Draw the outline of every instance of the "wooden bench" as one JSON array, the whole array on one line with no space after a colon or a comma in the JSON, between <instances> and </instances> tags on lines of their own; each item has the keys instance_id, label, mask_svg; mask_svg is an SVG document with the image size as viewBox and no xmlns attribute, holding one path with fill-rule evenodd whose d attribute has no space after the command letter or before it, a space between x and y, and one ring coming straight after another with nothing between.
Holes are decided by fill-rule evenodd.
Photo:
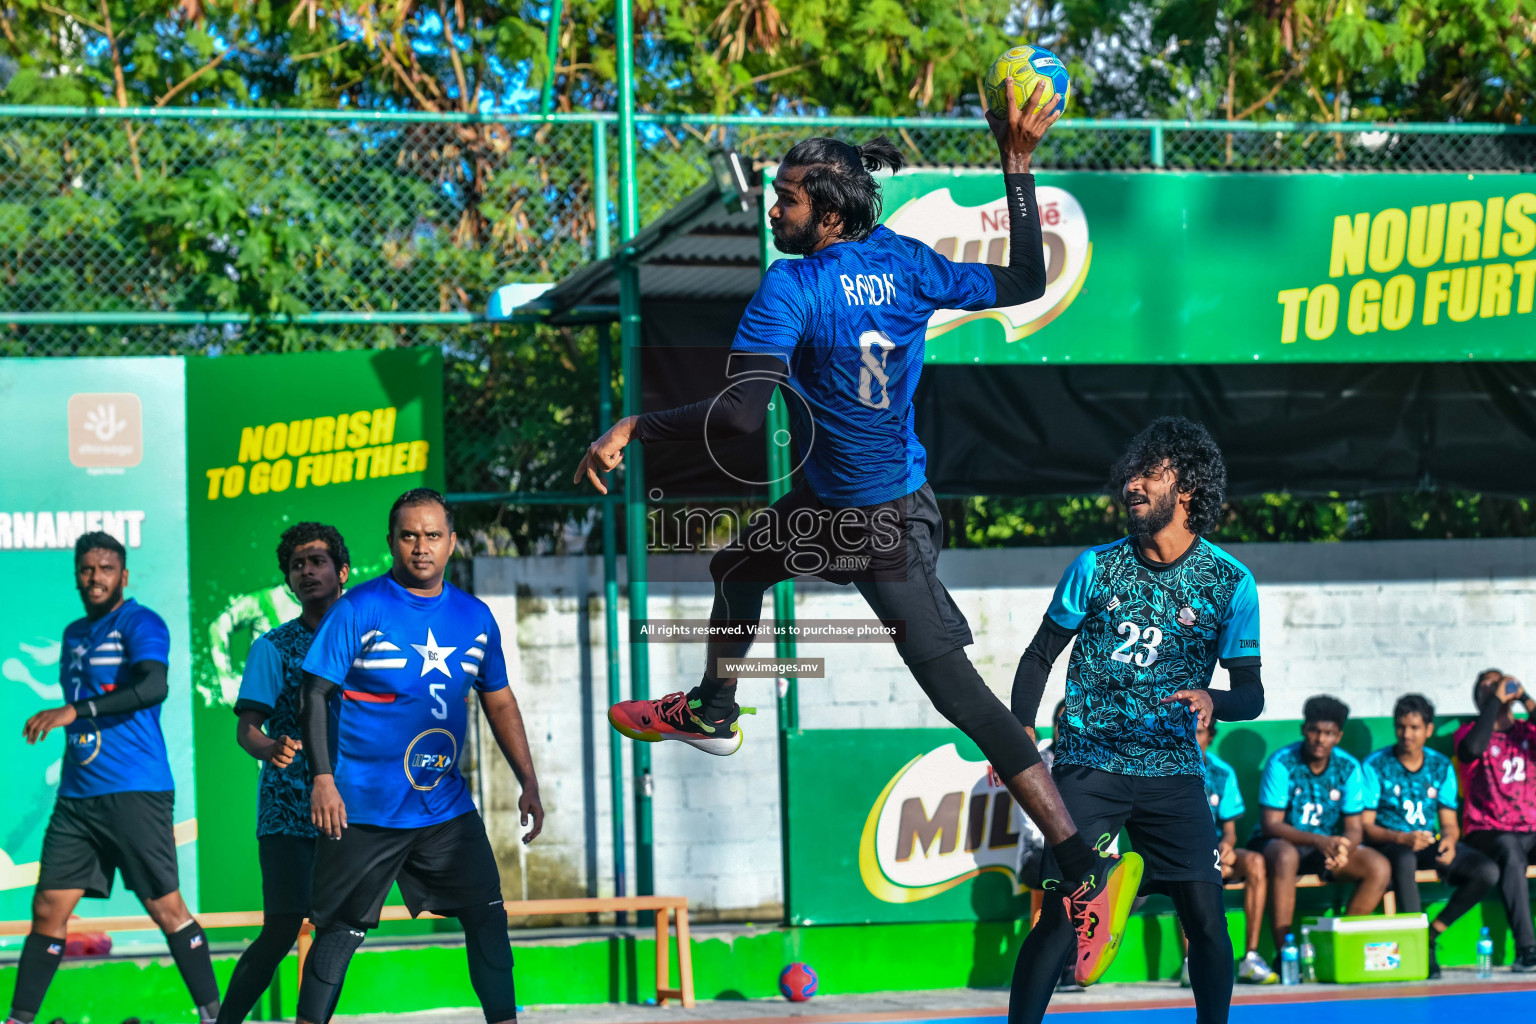
<instances>
[{"instance_id":1,"label":"wooden bench","mask_svg":"<svg viewBox=\"0 0 1536 1024\"><path fill-rule=\"evenodd\" d=\"M669 998L680 1001L684 1008L692 1008L695 1003L687 897L675 896L636 896L632 897L550 899L505 902L504 907L509 917L648 911L655 912L655 932L656 1006L663 1006ZM103 932L153 930L158 928L147 915L97 918L71 918L70 924L76 932L87 930ZM264 914L257 912L212 912L195 915L204 930L261 926ZM303 965L312 943L311 924L305 920L298 941L298 976L302 979ZM31 930L31 920L0 922L0 936L27 935ZM674 924L678 949L679 987L670 986L670 946ZM409 910L403 906L387 906L381 912L381 921L411 920ZM441 915L423 913L420 918L436 918Z\"/></svg>"},{"instance_id":2,"label":"wooden bench","mask_svg":"<svg viewBox=\"0 0 1536 1024\"><path fill-rule=\"evenodd\" d=\"M1323 880L1316 874L1297 876L1297 887L1319 887L1333 883ZM1397 894L1393 891L1388 891L1383 895L1382 910L1384 914L1396 914L1396 909ZM1415 873L1416 884L1433 884L1440 881L1438 874L1433 870L1421 870ZM1536 864L1527 868L1527 879L1536 879ZM1225 887L1230 890L1243 888L1244 882L1228 883Z\"/></svg>"}]
</instances>

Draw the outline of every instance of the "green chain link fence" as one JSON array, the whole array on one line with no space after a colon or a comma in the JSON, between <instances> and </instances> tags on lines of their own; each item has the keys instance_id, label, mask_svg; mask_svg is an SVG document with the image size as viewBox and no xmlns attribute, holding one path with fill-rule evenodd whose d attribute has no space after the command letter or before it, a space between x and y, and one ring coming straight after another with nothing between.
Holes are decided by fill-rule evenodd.
<instances>
[{"instance_id":1,"label":"green chain link fence","mask_svg":"<svg viewBox=\"0 0 1536 1024\"><path fill-rule=\"evenodd\" d=\"M575 464L563 445L526 428L527 416L569 416L569 438L590 437L597 328L563 329L480 322L491 291L510 282L557 281L594 259L616 219L616 195L615 126L612 114L480 117L335 111L94 110L0 106L0 355L57 356L238 353L432 344L448 357L448 486L457 492L565 489L554 467ZM1062 121L1052 129L1036 159L1044 169L1288 171L1530 171L1536 168L1536 131L1495 125L1330 125ZM769 161L809 134L832 134L855 142L886 134L919 166L987 166L996 161L995 145L981 120L640 116L637 188L643 225L709 179L708 153L726 147Z\"/></svg>"}]
</instances>

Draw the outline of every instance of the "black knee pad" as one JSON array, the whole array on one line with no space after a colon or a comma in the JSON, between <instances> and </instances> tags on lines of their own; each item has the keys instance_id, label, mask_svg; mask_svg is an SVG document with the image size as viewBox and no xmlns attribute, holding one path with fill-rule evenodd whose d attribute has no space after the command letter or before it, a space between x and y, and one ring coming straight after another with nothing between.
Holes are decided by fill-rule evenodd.
<instances>
[{"instance_id":1,"label":"black knee pad","mask_svg":"<svg viewBox=\"0 0 1536 1024\"><path fill-rule=\"evenodd\" d=\"M498 902L493 904L479 905L458 910L454 915L459 919L464 930L467 951L472 960L478 959L489 970L510 971L513 963L508 933L507 916L502 903Z\"/></svg>"},{"instance_id":2,"label":"black knee pad","mask_svg":"<svg viewBox=\"0 0 1536 1024\"><path fill-rule=\"evenodd\" d=\"M488 1022L512 1020L516 1018L516 998L512 972L513 960L507 929L507 916L501 901L475 905L454 911L452 915L458 918L464 931L470 979Z\"/></svg>"},{"instance_id":3,"label":"black knee pad","mask_svg":"<svg viewBox=\"0 0 1536 1024\"><path fill-rule=\"evenodd\" d=\"M354 953L364 941L365 932L334 924L318 934L315 939L306 962L306 973L312 974L315 979L327 985L339 984Z\"/></svg>"},{"instance_id":4,"label":"black knee pad","mask_svg":"<svg viewBox=\"0 0 1536 1024\"><path fill-rule=\"evenodd\" d=\"M988 689L963 649L956 649L938 657L909 666L918 683L942 715L974 741L1002 779L1006 780L1041 762L1038 750L1020 723L998 697Z\"/></svg>"}]
</instances>

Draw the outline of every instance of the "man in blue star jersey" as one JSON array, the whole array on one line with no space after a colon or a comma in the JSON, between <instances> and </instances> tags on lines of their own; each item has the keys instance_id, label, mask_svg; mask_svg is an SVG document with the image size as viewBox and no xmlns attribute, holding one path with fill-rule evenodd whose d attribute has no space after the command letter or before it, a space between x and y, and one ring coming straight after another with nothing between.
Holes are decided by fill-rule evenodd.
<instances>
[{"instance_id":1,"label":"man in blue star jersey","mask_svg":"<svg viewBox=\"0 0 1536 1024\"><path fill-rule=\"evenodd\" d=\"M1373 913L1390 881L1389 863L1380 853L1362 845L1361 813L1364 808L1364 780L1359 761L1338 747L1350 711L1343 702L1324 694L1308 699L1303 706L1302 741L1276 750L1263 765L1259 794L1261 815L1248 846L1264 854L1270 881L1271 921L1277 950L1292 929L1297 875L1313 874L1359 882L1347 906L1350 916Z\"/></svg>"},{"instance_id":2,"label":"man in blue star jersey","mask_svg":"<svg viewBox=\"0 0 1536 1024\"><path fill-rule=\"evenodd\" d=\"M967 622L935 572L943 521L925 474L926 456L915 430L912 398L922 370L928 322L937 310L1012 307L1043 296L1047 274L1030 158L1061 108L1041 109L1043 84L1021 109L1010 89L1006 118L988 114L1001 154L1011 239L1007 266L951 262L923 243L880 226L881 192L873 170L902 168L902 153L884 137L859 146L831 138L812 138L792 147L777 169L769 220L777 249L800 259L778 261L767 270L737 329L728 366L729 383L716 399L621 420L590 446L575 475L607 493L601 474L615 469L632 440L692 442L704 458L712 441L758 430L776 387L788 398L803 474L787 494L752 518L735 542L715 555L710 565L715 591L703 677L694 691L614 705L609 720L622 734L644 742L680 741L711 754L730 755L742 745L735 680L720 664L746 655L760 622L763 594L772 585L805 574L856 586L893 637L898 652L937 710L973 740L1058 855L1058 886L1079 912L1106 922L1086 943L1095 965L1108 967L1136 887L1140 858L1097 851L1079 834L1029 736L982 680L963 649L974 641Z\"/></svg>"},{"instance_id":3,"label":"man in blue star jersey","mask_svg":"<svg viewBox=\"0 0 1536 1024\"><path fill-rule=\"evenodd\" d=\"M22 948L9 1020L22 1024L33 1021L62 957L68 920L81 897L107 899L117 873L162 931L203 1022L213 1021L220 1008L206 935L180 896L173 822L174 784L160 723L160 704L166 699L170 639L166 624L156 613L123 595L129 580L125 547L112 535L93 531L78 538L75 549L75 582L87 615L65 628L59 678L69 704L34 715L23 728L28 743L37 743L56 727L64 729L65 749L59 792L42 846L31 928Z\"/></svg>"},{"instance_id":4,"label":"man in blue star jersey","mask_svg":"<svg viewBox=\"0 0 1536 1024\"><path fill-rule=\"evenodd\" d=\"M310 791L306 759L302 750L299 708L304 662L320 622L341 595L350 573L350 556L343 537L333 526L302 521L282 532L277 548L277 563L285 582L301 606L301 614L257 638L249 649L234 710L237 715L236 739L242 749L262 763L257 810L257 832L263 894L263 925L238 961L227 986L217 1024L241 1024L294 944L311 906L313 864L318 831L310 820Z\"/></svg>"},{"instance_id":5,"label":"man in blue star jersey","mask_svg":"<svg viewBox=\"0 0 1536 1024\"><path fill-rule=\"evenodd\" d=\"M1363 792L1361 822L1366 843L1388 859L1401 913L1419 913L1423 907L1416 876L1418 870L1435 870L1452 891L1440 913L1429 924L1429 977L1441 977L1436 941L1458 919L1477 904L1499 880L1499 867L1490 859L1460 840L1457 776L1450 757L1424 746L1435 730L1435 708L1422 694L1407 694L1396 702L1393 715L1397 743L1371 753L1362 764Z\"/></svg>"},{"instance_id":6,"label":"man in blue star jersey","mask_svg":"<svg viewBox=\"0 0 1536 1024\"><path fill-rule=\"evenodd\" d=\"M467 699L472 689L522 790L519 807L528 843L542 830L543 810L520 711L510 688L497 624L486 604L442 579L456 542L450 508L440 493L421 487L403 494L390 510L388 539L393 559L391 572L359 585L338 600L321 623L304 661L303 740L312 778L311 821L330 841L320 840L315 853L312 919L316 934L301 984L297 1019L308 1024L323 1024L333 1012L347 964L367 931L377 926L385 898L396 881L412 915L427 911L458 918L463 927L470 978L489 1024L516 1020L511 954L495 856L459 768L467 721ZM341 697L334 735L331 708L333 696Z\"/></svg>"},{"instance_id":7,"label":"man in blue star jersey","mask_svg":"<svg viewBox=\"0 0 1536 1024\"><path fill-rule=\"evenodd\" d=\"M1170 895L1188 940L1189 974L1200 1024L1223 1024L1228 1018L1233 980L1233 955L1222 897L1221 853L1206 794L1205 759L1195 731L1202 722L1253 720L1263 711L1257 590L1251 573L1231 556L1202 538L1219 523L1227 477L1221 452L1204 427L1182 418L1164 417L1140 432L1111 472L1110 487L1125 505L1130 537L1083 552L1067 567L1037 632L1020 660L1013 691L1013 711L1032 730L1051 665L1071 643L1065 709L1055 741L1053 775L1070 813L1087 834L1117 834L1123 826L1144 862L1149 887ZM1079 949L1095 922L1069 917L1049 902L1021 948L1010 1005L1011 1024L1041 1021L1063 963ZM1208 689L1218 660L1230 672L1230 690Z\"/></svg>"}]
</instances>

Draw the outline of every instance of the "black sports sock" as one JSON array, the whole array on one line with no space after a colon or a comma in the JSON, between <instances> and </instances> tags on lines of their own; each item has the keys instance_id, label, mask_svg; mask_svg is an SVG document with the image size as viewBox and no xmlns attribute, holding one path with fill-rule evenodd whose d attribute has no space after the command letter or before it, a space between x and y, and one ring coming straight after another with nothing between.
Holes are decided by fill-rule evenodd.
<instances>
[{"instance_id":1,"label":"black sports sock","mask_svg":"<svg viewBox=\"0 0 1536 1024\"><path fill-rule=\"evenodd\" d=\"M32 932L26 936L20 958L10 1014L11 1018L23 1024L31 1024L40 1008L43 999L62 958L65 940Z\"/></svg>"},{"instance_id":2,"label":"black sports sock","mask_svg":"<svg viewBox=\"0 0 1536 1024\"><path fill-rule=\"evenodd\" d=\"M242 1024L269 985L276 971L293 946L303 922L301 914L267 914L262 929L241 956L229 981L217 1019L217 1024Z\"/></svg>"},{"instance_id":3,"label":"black sports sock","mask_svg":"<svg viewBox=\"0 0 1536 1024\"><path fill-rule=\"evenodd\" d=\"M1086 842L1079 833L1074 833L1065 840L1052 846L1052 850L1065 882L1078 883L1092 871L1098 858L1097 854Z\"/></svg>"},{"instance_id":4,"label":"black sports sock","mask_svg":"<svg viewBox=\"0 0 1536 1024\"><path fill-rule=\"evenodd\" d=\"M218 1011L219 993L211 962L206 934L200 925L194 920L174 932L166 933L166 940L173 958L200 1014L210 1017L216 1016Z\"/></svg>"},{"instance_id":5,"label":"black sports sock","mask_svg":"<svg viewBox=\"0 0 1536 1024\"><path fill-rule=\"evenodd\" d=\"M696 697L701 703L702 717L716 722L728 716L736 704L735 698L736 686L734 681L729 682L714 678L706 672L696 692Z\"/></svg>"}]
</instances>

